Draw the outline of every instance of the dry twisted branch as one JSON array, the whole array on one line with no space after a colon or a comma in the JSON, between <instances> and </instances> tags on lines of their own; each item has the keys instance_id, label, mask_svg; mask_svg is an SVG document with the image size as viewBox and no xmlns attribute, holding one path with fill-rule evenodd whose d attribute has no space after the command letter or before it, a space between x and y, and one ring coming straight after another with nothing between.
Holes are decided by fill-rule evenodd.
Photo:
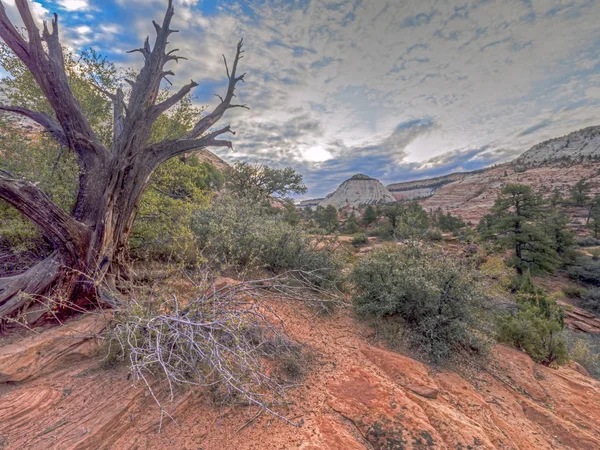
<instances>
[{"instance_id":1,"label":"dry twisted branch","mask_svg":"<svg viewBox=\"0 0 600 450\"><path fill-rule=\"evenodd\" d=\"M276 369L279 361L287 356L300 358L300 346L286 334L282 320L272 306L272 301L293 300L311 303L341 301L335 294L314 291L312 285L302 280L308 275L297 272L259 280L232 283L218 288L213 282L185 305L175 295L149 311L147 302L135 302L120 310L121 319L114 329L113 337L122 358L126 359L135 378L145 383L162 410L162 406L149 381L148 375L160 375L167 383L172 401L177 386L206 386L222 401L239 401L251 405L255 405L288 422L293 423L275 409L286 403L286 391L297 384L280 377Z\"/></svg>"}]
</instances>

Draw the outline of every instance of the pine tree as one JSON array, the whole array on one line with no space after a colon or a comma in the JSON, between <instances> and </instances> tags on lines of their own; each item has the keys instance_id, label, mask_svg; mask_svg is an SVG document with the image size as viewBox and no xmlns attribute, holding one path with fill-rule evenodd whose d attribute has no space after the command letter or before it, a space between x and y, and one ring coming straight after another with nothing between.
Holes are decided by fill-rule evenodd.
<instances>
[{"instance_id":1,"label":"pine tree","mask_svg":"<svg viewBox=\"0 0 600 450\"><path fill-rule=\"evenodd\" d=\"M534 193L530 186L519 184L508 184L502 190L492 209L494 213L488 218L500 242L504 247L513 249L514 253L509 263L514 266L519 276L523 275L526 270L553 272L558 265L559 259L551 240L539 223L542 217L543 201L540 195Z\"/></svg>"},{"instance_id":2,"label":"pine tree","mask_svg":"<svg viewBox=\"0 0 600 450\"><path fill-rule=\"evenodd\" d=\"M319 226L328 232L332 232L337 228L338 224L338 212L333 205L329 205L325 208L318 206L317 208L316 215L316 219Z\"/></svg>"},{"instance_id":3,"label":"pine tree","mask_svg":"<svg viewBox=\"0 0 600 450\"><path fill-rule=\"evenodd\" d=\"M542 224L545 232L552 242L552 247L561 258L564 257L575 244L575 237L572 231L568 227L569 223L569 219L562 211L555 207L544 217Z\"/></svg>"},{"instance_id":4,"label":"pine tree","mask_svg":"<svg viewBox=\"0 0 600 450\"><path fill-rule=\"evenodd\" d=\"M591 184L584 179L580 179L576 184L570 187L570 195L572 203L577 206L584 206L590 199L589 194L591 190Z\"/></svg>"},{"instance_id":5,"label":"pine tree","mask_svg":"<svg viewBox=\"0 0 600 450\"><path fill-rule=\"evenodd\" d=\"M366 227L367 226L371 224L377 220L377 214L374 208L370 205L368 205L363 215L363 223Z\"/></svg>"}]
</instances>

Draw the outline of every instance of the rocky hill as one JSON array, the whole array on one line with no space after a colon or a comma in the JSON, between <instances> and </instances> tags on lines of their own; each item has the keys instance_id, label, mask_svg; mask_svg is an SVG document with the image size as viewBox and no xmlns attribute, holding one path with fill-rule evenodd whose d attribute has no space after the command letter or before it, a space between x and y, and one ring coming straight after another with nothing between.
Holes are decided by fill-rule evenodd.
<instances>
[{"instance_id":1,"label":"rocky hill","mask_svg":"<svg viewBox=\"0 0 600 450\"><path fill-rule=\"evenodd\" d=\"M449 183L437 189L433 195L419 202L428 210L433 210L440 208L473 223L477 224L482 216L488 213L499 193L506 184L513 183L529 185L548 196L557 188L565 196L569 196L569 188L582 178L591 182L593 189L592 193L600 191L600 162L591 161L584 164L560 163L547 163L543 165L523 170L511 165L497 166L478 173L468 175L455 182ZM570 211L574 217L579 215L577 211ZM575 220L584 220L583 216Z\"/></svg>"},{"instance_id":2,"label":"rocky hill","mask_svg":"<svg viewBox=\"0 0 600 450\"><path fill-rule=\"evenodd\" d=\"M395 199L385 186L379 181L366 175L358 174L342 183L334 193L330 194L317 204L324 207L332 205L338 209L343 208L356 208L363 204L374 204L390 202L394 202Z\"/></svg>"},{"instance_id":3,"label":"rocky hill","mask_svg":"<svg viewBox=\"0 0 600 450\"><path fill-rule=\"evenodd\" d=\"M592 194L600 191L600 125L576 131L565 136L545 141L534 146L512 162L473 172L452 174L446 176L406 183L399 183L388 186L397 199L406 198L411 199L410 195L421 194L419 200L426 209L431 210L440 208L475 224L489 211L502 187L509 183L527 184L548 195L556 188L565 196L569 195L569 187L581 179L585 179L592 184ZM570 213L576 220L583 220L580 216L586 214L574 210Z\"/></svg>"},{"instance_id":4,"label":"rocky hill","mask_svg":"<svg viewBox=\"0 0 600 450\"><path fill-rule=\"evenodd\" d=\"M600 126L594 126L575 131L567 135L545 141L536 145L521 155L514 163L521 165L538 165L550 162L567 161L574 162L600 158Z\"/></svg>"}]
</instances>

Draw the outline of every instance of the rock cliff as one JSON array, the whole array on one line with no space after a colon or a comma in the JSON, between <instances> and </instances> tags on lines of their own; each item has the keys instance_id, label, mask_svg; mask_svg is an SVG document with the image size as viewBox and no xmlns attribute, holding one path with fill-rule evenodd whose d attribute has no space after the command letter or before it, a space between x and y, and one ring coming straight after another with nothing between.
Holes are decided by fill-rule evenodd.
<instances>
[{"instance_id":1,"label":"rock cliff","mask_svg":"<svg viewBox=\"0 0 600 450\"><path fill-rule=\"evenodd\" d=\"M395 199L385 186L378 180L362 174L357 174L342 183L334 193L330 194L318 204L324 207L331 205L335 206L337 209L349 207L356 208L361 205L394 202Z\"/></svg>"}]
</instances>

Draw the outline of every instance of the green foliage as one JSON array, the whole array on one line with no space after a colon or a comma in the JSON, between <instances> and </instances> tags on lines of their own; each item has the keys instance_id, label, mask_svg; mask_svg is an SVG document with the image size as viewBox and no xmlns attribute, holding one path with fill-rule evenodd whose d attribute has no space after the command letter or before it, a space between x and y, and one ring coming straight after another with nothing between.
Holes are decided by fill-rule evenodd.
<instances>
[{"instance_id":1,"label":"green foliage","mask_svg":"<svg viewBox=\"0 0 600 450\"><path fill-rule=\"evenodd\" d=\"M130 244L135 257L146 259L170 259L192 261L196 255L195 236L191 229L192 218L195 213L208 205L212 190L217 190L223 185L223 174L210 164L200 162L197 156L193 155L186 158L174 158L161 165L152 176L148 189L142 198L138 215L133 227Z\"/></svg>"},{"instance_id":2,"label":"green foliage","mask_svg":"<svg viewBox=\"0 0 600 450\"><path fill-rule=\"evenodd\" d=\"M424 237L429 227L429 218L426 212L417 201L412 201L408 202L397 202L379 206L379 214L387 218L388 229L391 236L395 239L399 239L413 241L419 241Z\"/></svg>"},{"instance_id":3,"label":"green foliage","mask_svg":"<svg viewBox=\"0 0 600 450\"><path fill-rule=\"evenodd\" d=\"M600 239L595 238L591 236L587 236L577 240L576 243L579 247L591 247L600 246Z\"/></svg>"},{"instance_id":4,"label":"green foliage","mask_svg":"<svg viewBox=\"0 0 600 450\"><path fill-rule=\"evenodd\" d=\"M577 206L584 206L590 199L589 194L591 190L591 184L584 179L580 179L577 183L571 186L569 191L570 195L570 199L573 204Z\"/></svg>"},{"instance_id":5,"label":"green foliage","mask_svg":"<svg viewBox=\"0 0 600 450\"><path fill-rule=\"evenodd\" d=\"M585 256L581 256L576 259L573 265L569 266L567 270L570 277L578 281L600 287L600 258Z\"/></svg>"},{"instance_id":6,"label":"green foliage","mask_svg":"<svg viewBox=\"0 0 600 450\"><path fill-rule=\"evenodd\" d=\"M567 345L571 359L585 368L592 377L600 380L600 336L596 333L580 333L567 329L565 335L567 341Z\"/></svg>"},{"instance_id":7,"label":"green foliage","mask_svg":"<svg viewBox=\"0 0 600 450\"><path fill-rule=\"evenodd\" d=\"M119 82L119 78L115 66L102 56L92 49L84 50L78 58L65 47L64 52L64 64L70 86L91 126L105 145L110 145L112 137L112 104L100 91L98 87L111 91L115 90ZM5 43L0 43L0 65L8 75L0 80L3 87L3 92L8 98L10 104L21 106L36 111L42 111L54 117L53 111L35 80L33 75L20 59L15 56Z\"/></svg>"},{"instance_id":8,"label":"green foliage","mask_svg":"<svg viewBox=\"0 0 600 450\"><path fill-rule=\"evenodd\" d=\"M374 207L370 205L368 205L365 210L363 216L363 223L366 227L367 226L371 224L377 220L377 213Z\"/></svg>"},{"instance_id":9,"label":"green foliage","mask_svg":"<svg viewBox=\"0 0 600 450\"><path fill-rule=\"evenodd\" d=\"M360 228L353 211L346 221L344 225L344 232L348 234L354 234L360 232Z\"/></svg>"},{"instance_id":10,"label":"green foliage","mask_svg":"<svg viewBox=\"0 0 600 450\"><path fill-rule=\"evenodd\" d=\"M410 342L435 362L450 358L453 354L480 348L482 343L475 330L481 301L485 296L469 269L450 258L413 247L407 248L389 246L372 252L360 260L351 274L351 280L354 284L354 302L358 316L372 319L375 326L392 322L410 332Z\"/></svg>"},{"instance_id":11,"label":"green foliage","mask_svg":"<svg viewBox=\"0 0 600 450\"><path fill-rule=\"evenodd\" d=\"M466 227L466 224L460 217L454 216L448 211L445 215L440 208L433 215L434 222L439 229L444 232L450 232L454 234L457 234Z\"/></svg>"},{"instance_id":12,"label":"green foliage","mask_svg":"<svg viewBox=\"0 0 600 450\"><path fill-rule=\"evenodd\" d=\"M241 196L254 201L263 200L271 196L282 197L286 197L292 194L301 194L306 193L307 189L303 182L303 176L290 167L281 169L277 169L262 165L258 165L237 161L227 175L226 187L228 191L235 195Z\"/></svg>"},{"instance_id":13,"label":"green foliage","mask_svg":"<svg viewBox=\"0 0 600 450\"><path fill-rule=\"evenodd\" d=\"M572 250L575 244L575 235L569 228L569 220L566 214L565 214L554 206L547 215L544 216L541 222L541 226L546 234L550 239L552 248L558 256L564 259L571 257Z\"/></svg>"},{"instance_id":14,"label":"green foliage","mask_svg":"<svg viewBox=\"0 0 600 450\"><path fill-rule=\"evenodd\" d=\"M484 238L493 239L503 248L511 248L514 252L508 264L515 267L519 276L529 270L536 272L554 272L560 262L553 240L547 235L544 229L540 224L544 205L540 194L535 194L529 186L517 184L508 184L502 190L492 209L492 214L485 216L478 228ZM565 234L562 239L567 239Z\"/></svg>"},{"instance_id":15,"label":"green foliage","mask_svg":"<svg viewBox=\"0 0 600 450\"><path fill-rule=\"evenodd\" d=\"M78 172L76 159L73 154L62 148L49 138L43 137L35 139L17 131L10 123L3 119L0 123L0 146L2 154L0 161L0 169L6 170L14 176L36 183L50 198L54 202L66 212L70 212L75 202L78 184L77 174ZM46 245L40 233L34 225L8 204L0 200L0 246L8 248L16 254L24 251L45 252L50 250Z\"/></svg>"},{"instance_id":16,"label":"green foliage","mask_svg":"<svg viewBox=\"0 0 600 450\"><path fill-rule=\"evenodd\" d=\"M213 200L209 208L197 212L194 218L192 227L203 256L212 267L222 271L233 269L237 271L258 268L266 269L277 273L290 270L299 270L311 272L310 281L321 287L338 286L341 281L341 262L333 248L327 246L319 247L316 242L304 233L300 226L294 226L287 222L282 211L266 205L262 202L252 203L246 199L228 195Z\"/></svg>"},{"instance_id":17,"label":"green foliage","mask_svg":"<svg viewBox=\"0 0 600 450\"><path fill-rule=\"evenodd\" d=\"M587 291L586 289L576 286L567 286L562 289L563 294L567 297L573 299L577 298L578 299L582 297Z\"/></svg>"},{"instance_id":18,"label":"green foliage","mask_svg":"<svg viewBox=\"0 0 600 450\"><path fill-rule=\"evenodd\" d=\"M513 314L500 316L498 320L498 340L521 349L531 356L535 361L546 365L555 364L564 364L568 362L568 352L563 331L565 326L563 309L554 300L550 298L540 289L534 287L528 272L517 295L518 310Z\"/></svg>"},{"instance_id":19,"label":"green foliage","mask_svg":"<svg viewBox=\"0 0 600 450\"><path fill-rule=\"evenodd\" d=\"M582 293L581 298L581 307L587 310L591 311L595 313L600 313L600 288L595 287L586 291Z\"/></svg>"},{"instance_id":20,"label":"green foliage","mask_svg":"<svg viewBox=\"0 0 600 450\"><path fill-rule=\"evenodd\" d=\"M352 240L352 244L355 246L359 246L361 245L368 244L369 240L366 234L361 232L354 235Z\"/></svg>"},{"instance_id":21,"label":"green foliage","mask_svg":"<svg viewBox=\"0 0 600 450\"><path fill-rule=\"evenodd\" d=\"M336 209L333 205L329 205L325 208L319 205L316 209L314 214L317 224L324 230L328 233L330 233L336 230L339 224L338 213Z\"/></svg>"}]
</instances>

